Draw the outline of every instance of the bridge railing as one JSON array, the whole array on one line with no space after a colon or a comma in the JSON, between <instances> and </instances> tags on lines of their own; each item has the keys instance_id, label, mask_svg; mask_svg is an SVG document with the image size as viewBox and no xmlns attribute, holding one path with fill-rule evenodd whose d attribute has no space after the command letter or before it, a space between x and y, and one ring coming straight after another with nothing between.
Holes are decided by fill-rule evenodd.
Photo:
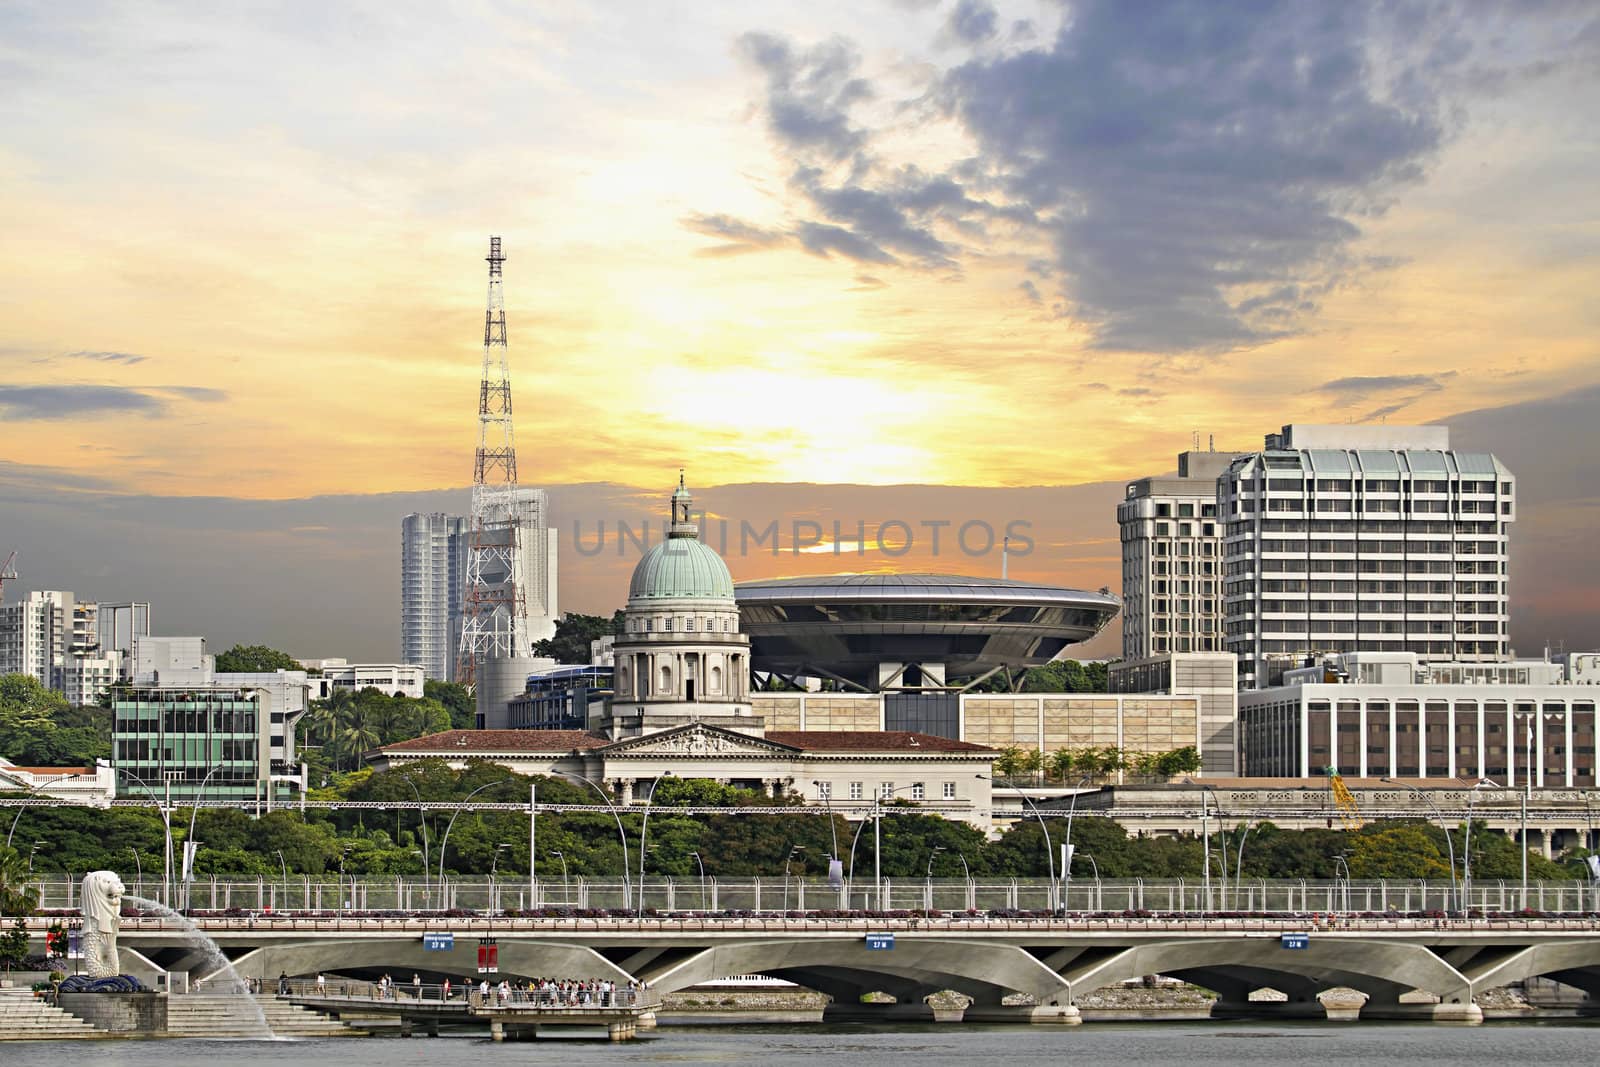
<instances>
[{"instance_id":1,"label":"bridge railing","mask_svg":"<svg viewBox=\"0 0 1600 1067\"><path fill-rule=\"evenodd\" d=\"M1124 913L1369 914L1473 911L1482 914L1520 912L1586 913L1600 911L1600 883L1577 880L1530 882L1525 894L1519 882L1475 879L1469 887L1442 880L1378 880L1166 879L1098 879L1076 875L1069 879L883 879L880 884L860 877L837 888L820 878L647 879L643 882L579 878L538 882L477 879L352 881L317 879L195 882L172 894L175 906L196 915L266 921L285 916L372 918L511 918L530 916L720 915L725 916L832 913L1117 914ZM48 912L74 909L77 903L74 883L45 880L39 907ZM128 881L129 893L160 900L162 885Z\"/></svg>"}]
</instances>

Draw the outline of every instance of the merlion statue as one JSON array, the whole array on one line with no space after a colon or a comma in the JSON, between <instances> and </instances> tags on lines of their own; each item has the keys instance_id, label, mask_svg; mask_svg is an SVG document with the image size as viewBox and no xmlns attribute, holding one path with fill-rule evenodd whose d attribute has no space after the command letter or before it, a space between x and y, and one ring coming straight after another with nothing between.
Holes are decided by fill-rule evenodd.
<instances>
[{"instance_id":1,"label":"merlion statue","mask_svg":"<svg viewBox=\"0 0 1600 1067\"><path fill-rule=\"evenodd\" d=\"M93 871L84 876L81 888L81 912L83 920L82 943L85 971L89 978L111 978L120 974L117 938L120 925L121 898L126 890L118 875L109 871Z\"/></svg>"}]
</instances>

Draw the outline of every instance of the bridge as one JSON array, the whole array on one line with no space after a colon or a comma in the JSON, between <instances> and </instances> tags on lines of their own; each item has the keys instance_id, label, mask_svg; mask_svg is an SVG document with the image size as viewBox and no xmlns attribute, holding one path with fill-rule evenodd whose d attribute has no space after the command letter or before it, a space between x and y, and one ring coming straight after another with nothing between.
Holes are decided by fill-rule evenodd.
<instances>
[{"instance_id":1,"label":"bridge","mask_svg":"<svg viewBox=\"0 0 1600 1067\"><path fill-rule=\"evenodd\" d=\"M1345 986L1367 995L1360 1017L1476 1022L1483 1017L1476 1001L1487 990L1542 976L1600 996L1600 921L1593 915L1451 918L1301 910L1239 915L1131 910L1125 913L1016 918L996 914L833 916L823 913L751 916L541 917L348 916L198 917L192 923L218 944L241 976L271 984L282 973L302 978L320 974L364 978L417 972L430 980L477 975L476 943L494 941L500 974L515 980L544 977L600 978L665 994L735 974L768 974L827 994L826 1019L933 1018L925 999L945 989L971 997L967 1021L1077 1022L1077 1000L1093 990L1158 974L1185 980L1218 993L1212 1014L1219 1017L1322 1015L1319 993ZM165 970L203 978L221 969L190 934L169 918L124 918L124 967L154 985ZM1250 993L1268 987L1287 996L1283 1002L1251 1001ZM868 993L890 994L894 1004L863 1003ZM31 921L39 939L50 919Z\"/></svg>"}]
</instances>

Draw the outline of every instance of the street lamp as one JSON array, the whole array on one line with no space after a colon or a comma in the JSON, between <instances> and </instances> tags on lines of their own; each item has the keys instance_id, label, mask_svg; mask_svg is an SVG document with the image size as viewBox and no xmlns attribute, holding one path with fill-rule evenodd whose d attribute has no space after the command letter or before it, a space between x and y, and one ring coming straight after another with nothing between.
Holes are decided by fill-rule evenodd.
<instances>
[{"instance_id":1,"label":"street lamp","mask_svg":"<svg viewBox=\"0 0 1600 1067\"><path fill-rule=\"evenodd\" d=\"M1036 804L1019 787L1012 783L1012 787L1038 820L1044 839L1049 879L1049 905L1052 912L1056 911L1056 879L1053 848L1045 821ZM989 780L988 776L978 773L975 777L982 780Z\"/></svg>"},{"instance_id":2,"label":"street lamp","mask_svg":"<svg viewBox=\"0 0 1600 1067\"><path fill-rule=\"evenodd\" d=\"M139 853L136 847L130 847L136 866L136 896L142 896L142 864Z\"/></svg>"},{"instance_id":3,"label":"street lamp","mask_svg":"<svg viewBox=\"0 0 1600 1067\"><path fill-rule=\"evenodd\" d=\"M1460 911L1459 886L1457 881L1452 839L1442 813L1427 794L1418 787L1385 776L1381 781L1386 784L1398 785L1411 791L1419 796L1435 814L1446 839L1449 857L1452 894L1455 898L1457 910Z\"/></svg>"},{"instance_id":4,"label":"street lamp","mask_svg":"<svg viewBox=\"0 0 1600 1067\"><path fill-rule=\"evenodd\" d=\"M1066 841L1063 846L1062 867L1063 890L1062 895L1062 908L1066 909L1070 893L1070 869L1074 848L1071 842L1072 824L1079 792L1085 784L1091 780L1092 775L1084 775L1075 786L1069 806L1066 830Z\"/></svg>"},{"instance_id":5,"label":"street lamp","mask_svg":"<svg viewBox=\"0 0 1600 1067\"><path fill-rule=\"evenodd\" d=\"M613 816L616 822L622 849L622 866L624 897L623 904L625 910L631 907L632 894L629 871L629 858L626 837L619 811L603 788L591 779L577 772L562 771L553 773L561 777L581 781L594 789Z\"/></svg>"},{"instance_id":6,"label":"street lamp","mask_svg":"<svg viewBox=\"0 0 1600 1067\"><path fill-rule=\"evenodd\" d=\"M547 854L557 857L560 861L563 875L563 894L569 904L571 903L570 882L569 882L567 862L563 850L550 850Z\"/></svg>"},{"instance_id":7,"label":"street lamp","mask_svg":"<svg viewBox=\"0 0 1600 1067\"><path fill-rule=\"evenodd\" d=\"M645 802L641 824L640 859L639 886L637 896L637 915L642 919L644 907L645 882L646 841L648 818L655 793L662 779L673 775L672 771L666 770L652 781Z\"/></svg>"},{"instance_id":8,"label":"street lamp","mask_svg":"<svg viewBox=\"0 0 1600 1067\"><path fill-rule=\"evenodd\" d=\"M1246 841L1251 830L1255 828L1247 819L1244 832L1237 846L1235 861L1235 877L1234 881L1235 891L1235 905L1237 906L1242 889L1242 860Z\"/></svg>"},{"instance_id":9,"label":"street lamp","mask_svg":"<svg viewBox=\"0 0 1600 1067\"><path fill-rule=\"evenodd\" d=\"M286 903L288 898L288 880L286 862L282 849L275 850L280 862L285 898Z\"/></svg>"},{"instance_id":10,"label":"street lamp","mask_svg":"<svg viewBox=\"0 0 1600 1067\"><path fill-rule=\"evenodd\" d=\"M706 878L705 871L701 855L698 851L691 851L690 854L696 862L699 871L700 885L700 909L703 913L706 909Z\"/></svg>"},{"instance_id":11,"label":"street lamp","mask_svg":"<svg viewBox=\"0 0 1600 1067\"><path fill-rule=\"evenodd\" d=\"M488 909L491 916L497 911L497 905L495 881L495 876L499 855L514 846L508 843L498 843L494 849L491 864L491 869L489 873L489 892Z\"/></svg>"},{"instance_id":12,"label":"street lamp","mask_svg":"<svg viewBox=\"0 0 1600 1067\"><path fill-rule=\"evenodd\" d=\"M456 819L473 797L491 788L499 786L518 784L516 780L507 778L485 784L472 791L458 804L449 821L443 838L441 842L440 857L437 868L440 873L441 907L447 902L443 899L446 876L445 871L445 861L448 839Z\"/></svg>"},{"instance_id":13,"label":"street lamp","mask_svg":"<svg viewBox=\"0 0 1600 1067\"><path fill-rule=\"evenodd\" d=\"M410 787L419 805L419 824L421 829L423 841L421 852L424 865L425 891L425 905L431 903L431 882L429 858L430 846L428 838L427 821L427 810L423 808L419 790L409 774L403 773L397 777Z\"/></svg>"},{"instance_id":14,"label":"street lamp","mask_svg":"<svg viewBox=\"0 0 1600 1067\"><path fill-rule=\"evenodd\" d=\"M945 846L934 846L930 853L925 877L931 884L931 875L934 862L938 854L948 851Z\"/></svg>"},{"instance_id":15,"label":"street lamp","mask_svg":"<svg viewBox=\"0 0 1600 1067\"><path fill-rule=\"evenodd\" d=\"M120 772L143 788L162 816L164 828L164 848L162 904L171 907L170 892L172 853L171 812L169 806L163 804L150 787L142 778L123 768Z\"/></svg>"},{"instance_id":16,"label":"street lamp","mask_svg":"<svg viewBox=\"0 0 1600 1067\"><path fill-rule=\"evenodd\" d=\"M788 911L788 902L790 871L790 863L805 849L805 845L793 845L785 859L784 864L785 887L784 892L784 912Z\"/></svg>"},{"instance_id":17,"label":"street lamp","mask_svg":"<svg viewBox=\"0 0 1600 1067\"><path fill-rule=\"evenodd\" d=\"M831 882L832 876L832 864L840 859L837 847L838 842L836 825L832 817L831 806L831 786L824 790L824 783L814 779L811 784L816 787L826 809L832 843L832 851L829 857L830 865L829 877Z\"/></svg>"},{"instance_id":18,"label":"street lamp","mask_svg":"<svg viewBox=\"0 0 1600 1067\"><path fill-rule=\"evenodd\" d=\"M1464 839L1463 873L1461 891L1466 903L1464 910L1470 916L1472 879L1471 866L1471 840L1474 817L1474 803L1477 790L1485 785L1498 788L1498 784L1487 778L1480 778L1468 789L1468 816Z\"/></svg>"},{"instance_id":19,"label":"street lamp","mask_svg":"<svg viewBox=\"0 0 1600 1067\"><path fill-rule=\"evenodd\" d=\"M1344 872L1343 890L1340 895L1341 906L1338 910L1345 912L1349 912L1349 883L1351 877L1347 860L1344 852L1335 856L1335 874L1337 882L1340 868L1342 867Z\"/></svg>"}]
</instances>

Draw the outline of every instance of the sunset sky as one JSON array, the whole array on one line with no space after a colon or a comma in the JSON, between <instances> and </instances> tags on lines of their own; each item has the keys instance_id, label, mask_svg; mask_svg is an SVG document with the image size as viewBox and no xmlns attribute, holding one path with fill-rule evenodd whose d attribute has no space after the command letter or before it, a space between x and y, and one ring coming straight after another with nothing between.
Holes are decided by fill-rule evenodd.
<instances>
[{"instance_id":1,"label":"sunset sky","mask_svg":"<svg viewBox=\"0 0 1600 1067\"><path fill-rule=\"evenodd\" d=\"M272 500L456 488L470 481L488 234L502 235L521 471L530 484L657 486L687 465L701 484L806 482L1024 487L1107 482L1168 469L1195 430L1242 449L1285 422L1414 421L1547 401L1600 385L1600 10L1591 3L992 3L988 0L821 1L803 4L4 4L0 26L0 466L115 494Z\"/></svg>"}]
</instances>

